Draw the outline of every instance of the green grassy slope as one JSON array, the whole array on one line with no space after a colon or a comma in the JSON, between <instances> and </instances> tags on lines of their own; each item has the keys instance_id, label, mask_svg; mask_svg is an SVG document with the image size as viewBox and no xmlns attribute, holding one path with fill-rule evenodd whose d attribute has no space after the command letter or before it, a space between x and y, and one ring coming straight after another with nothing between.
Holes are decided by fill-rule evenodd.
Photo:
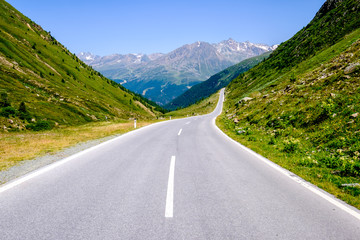
<instances>
[{"instance_id":1,"label":"green grassy slope","mask_svg":"<svg viewBox=\"0 0 360 240\"><path fill-rule=\"evenodd\" d=\"M204 99L202 99L197 102L196 103L181 109L169 112L164 115L166 117L173 116L171 117L179 118L193 116L201 115L210 113L215 110L216 107L218 102L219 96L219 91Z\"/></svg>"},{"instance_id":2,"label":"green grassy slope","mask_svg":"<svg viewBox=\"0 0 360 240\"><path fill-rule=\"evenodd\" d=\"M27 124L32 121L48 120L63 125L75 125L93 121L99 121L107 119L126 119L130 117L145 118L151 118L157 113L155 107L138 95L132 93L113 81L107 79L82 62L78 58L52 37L50 33L45 31L38 25L23 15L3 0L0 0L0 91L1 95L0 102L0 126L15 129L22 129ZM25 108L18 109L21 102L25 102Z\"/></svg>"},{"instance_id":3,"label":"green grassy slope","mask_svg":"<svg viewBox=\"0 0 360 240\"><path fill-rule=\"evenodd\" d=\"M360 183L360 42L360 1L350 0L327 1L310 24L291 39L283 44L265 61L234 80L229 84L227 91L224 112L218 120L218 124L227 134L265 156L359 208L360 208L360 186L353 183ZM251 97L245 101L244 97Z\"/></svg>"},{"instance_id":4,"label":"green grassy slope","mask_svg":"<svg viewBox=\"0 0 360 240\"><path fill-rule=\"evenodd\" d=\"M176 98L164 107L167 109L173 110L186 107L191 105L204 98L206 98L213 94L222 88L226 87L230 82L242 73L247 71L265 59L270 56L270 52L258 56L247 59L218 73L214 75L207 80L194 86L181 95Z\"/></svg>"}]
</instances>

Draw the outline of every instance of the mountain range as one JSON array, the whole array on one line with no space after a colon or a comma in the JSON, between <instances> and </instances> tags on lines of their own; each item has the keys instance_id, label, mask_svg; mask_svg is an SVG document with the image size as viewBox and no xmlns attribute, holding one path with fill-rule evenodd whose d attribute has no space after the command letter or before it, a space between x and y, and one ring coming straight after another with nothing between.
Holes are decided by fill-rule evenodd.
<instances>
[{"instance_id":1,"label":"mountain range","mask_svg":"<svg viewBox=\"0 0 360 240\"><path fill-rule=\"evenodd\" d=\"M215 74L205 81L195 85L177 97L168 104L163 107L167 109L173 110L187 107L203 99L208 97L216 92L222 88L226 87L232 80L236 78L241 74L247 71L258 64L262 61L269 57L272 52L272 50L261 55L244 60L239 63L227 68L220 72Z\"/></svg>"},{"instance_id":2,"label":"mountain range","mask_svg":"<svg viewBox=\"0 0 360 240\"><path fill-rule=\"evenodd\" d=\"M155 109L160 109L147 100L105 77L81 61L64 46L54 38L51 34L22 14L4 0L0 0L0 122L1 130L10 131L17 131L29 129L49 128L53 126L76 125L94 121L116 120L134 118L154 118L159 112Z\"/></svg>"},{"instance_id":3,"label":"mountain range","mask_svg":"<svg viewBox=\"0 0 360 240\"><path fill-rule=\"evenodd\" d=\"M127 55L115 54L101 57L90 53L79 53L78 57L87 64L99 71L105 76L121 84L125 87L161 105L165 105L178 96L196 84L206 80L214 74L245 59L259 55L272 50L276 49L277 45L271 46L263 44L256 44L248 42L238 42L230 38L228 40L213 44L198 41L192 44L187 44L166 54L158 53L146 55L147 54L125 54Z\"/></svg>"}]
</instances>

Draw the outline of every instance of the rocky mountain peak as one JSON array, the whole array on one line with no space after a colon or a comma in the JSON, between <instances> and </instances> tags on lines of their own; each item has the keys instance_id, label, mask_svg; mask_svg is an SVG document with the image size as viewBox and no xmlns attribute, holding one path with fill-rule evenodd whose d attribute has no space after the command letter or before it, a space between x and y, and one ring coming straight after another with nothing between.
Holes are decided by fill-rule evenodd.
<instances>
[{"instance_id":1,"label":"rocky mountain peak","mask_svg":"<svg viewBox=\"0 0 360 240\"><path fill-rule=\"evenodd\" d=\"M202 41L197 41L193 43L184 45L166 54L128 54L124 55L118 54L96 58L89 54L80 53L78 56L88 64L92 65L96 70L100 71L103 75L121 83L126 87L138 93L143 94L148 98L160 104L165 104L195 84L204 81L214 74L245 59L252 57L257 56L273 49L273 47L263 44L257 44L249 42L238 42L231 38L214 44Z\"/></svg>"}]
</instances>

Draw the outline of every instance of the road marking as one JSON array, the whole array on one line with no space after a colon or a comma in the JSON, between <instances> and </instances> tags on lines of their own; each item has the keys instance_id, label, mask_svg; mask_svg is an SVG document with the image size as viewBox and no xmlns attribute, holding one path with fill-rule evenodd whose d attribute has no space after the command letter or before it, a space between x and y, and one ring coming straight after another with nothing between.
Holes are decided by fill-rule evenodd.
<instances>
[{"instance_id":1,"label":"road marking","mask_svg":"<svg viewBox=\"0 0 360 240\"><path fill-rule=\"evenodd\" d=\"M166 202L165 213L165 217L168 218L172 218L173 216L173 207L174 189L174 179L175 161L175 156L172 156L171 159L169 174L168 184Z\"/></svg>"},{"instance_id":2,"label":"road marking","mask_svg":"<svg viewBox=\"0 0 360 240\"><path fill-rule=\"evenodd\" d=\"M215 123L216 116L212 122L216 129L226 138L236 144L244 150L256 157L263 162L281 173L288 177L292 180L298 183L312 192L322 198L346 212L359 220L360 220L360 214L355 208L353 211L353 207L343 202L334 196L326 192L321 190L312 184L306 181L300 177L278 165L264 157L234 140L224 133Z\"/></svg>"},{"instance_id":3,"label":"road marking","mask_svg":"<svg viewBox=\"0 0 360 240\"><path fill-rule=\"evenodd\" d=\"M81 151L61 160L59 160L49 165L42 167L27 174L11 181L2 185L0 185L0 193L2 193L15 187L34 178L60 166L81 156L89 152L93 151L106 145L129 136L135 135L146 130L147 129L152 128L158 125L161 125L166 124L166 121L162 121L164 122L160 122L149 125L129 132L117 137L102 143Z\"/></svg>"},{"instance_id":4,"label":"road marking","mask_svg":"<svg viewBox=\"0 0 360 240\"><path fill-rule=\"evenodd\" d=\"M187 125L191 123L191 121L190 121L184 124L186 124Z\"/></svg>"},{"instance_id":5,"label":"road marking","mask_svg":"<svg viewBox=\"0 0 360 240\"><path fill-rule=\"evenodd\" d=\"M180 129L178 133L178 135L179 137L182 132L182 129Z\"/></svg>"}]
</instances>

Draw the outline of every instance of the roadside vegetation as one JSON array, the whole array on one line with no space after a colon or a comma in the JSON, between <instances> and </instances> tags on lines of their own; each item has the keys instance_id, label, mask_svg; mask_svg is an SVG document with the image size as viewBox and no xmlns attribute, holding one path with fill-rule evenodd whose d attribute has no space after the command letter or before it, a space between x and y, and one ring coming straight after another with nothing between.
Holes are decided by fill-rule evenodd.
<instances>
[{"instance_id":1,"label":"roadside vegetation","mask_svg":"<svg viewBox=\"0 0 360 240\"><path fill-rule=\"evenodd\" d=\"M81 61L53 37L50 32L45 31L38 25L23 15L4 0L0 0L0 124L0 131L6 132L30 130L46 130L61 126L74 126L92 122L128 120L129 118L148 119L153 119L164 111L161 107L137 94L131 92L120 85L106 78Z\"/></svg>"},{"instance_id":2,"label":"roadside vegetation","mask_svg":"<svg viewBox=\"0 0 360 240\"><path fill-rule=\"evenodd\" d=\"M114 135L121 134L134 130L134 121L121 121L119 122L110 122L90 123L79 126L72 126L54 129L46 131L39 131L9 132L0 134L0 171L6 170L24 160L28 160L48 154L51 154L77 144ZM137 128L140 128L155 122L156 121L137 121Z\"/></svg>"},{"instance_id":3,"label":"roadside vegetation","mask_svg":"<svg viewBox=\"0 0 360 240\"><path fill-rule=\"evenodd\" d=\"M6 170L13 166L21 163L21 161L33 159L48 154L52 154L77 144L114 135L121 134L134 130L134 120L123 120L115 121L110 121L95 122L74 126L62 126L54 128L49 121L40 121L31 124L32 131L27 130L19 131L21 130L2 132L0 135L0 171ZM215 108L218 102L219 92L210 97L202 100L195 104L187 108L161 115L160 120L164 118L169 119L171 115L172 119L211 113ZM144 126L160 121L158 120L149 120L137 119L137 129ZM21 116L23 111L20 105L19 109L14 109L9 112L15 116ZM3 93L3 101L4 99L7 99ZM27 124L26 128L30 128Z\"/></svg>"},{"instance_id":4,"label":"roadside vegetation","mask_svg":"<svg viewBox=\"0 0 360 240\"><path fill-rule=\"evenodd\" d=\"M189 106L188 107L169 112L164 115L166 117L179 118L188 117L207 114L210 113L215 110L219 97L219 90L218 92L211 95L210 97L200 100L194 104Z\"/></svg>"},{"instance_id":5,"label":"roadside vegetation","mask_svg":"<svg viewBox=\"0 0 360 240\"><path fill-rule=\"evenodd\" d=\"M327 10L322 8L312 22L287 42L283 44L265 61L232 81L226 91L225 111L217 120L217 124L226 134L265 157L360 209L360 60L360 29L352 30L358 27L360 7L359 2L350 0L341 2L339 8ZM338 29L335 35L328 38L323 35L333 32Z\"/></svg>"},{"instance_id":6,"label":"roadside vegetation","mask_svg":"<svg viewBox=\"0 0 360 240\"><path fill-rule=\"evenodd\" d=\"M7 169L23 160L30 159L60 150L78 143L103 137L126 132L133 129L133 118L138 119L138 127L153 123L165 110L154 103L126 89L119 84L106 78L101 74L85 64L40 26L22 14L5 1L0 0L0 144L0 171Z\"/></svg>"}]
</instances>

